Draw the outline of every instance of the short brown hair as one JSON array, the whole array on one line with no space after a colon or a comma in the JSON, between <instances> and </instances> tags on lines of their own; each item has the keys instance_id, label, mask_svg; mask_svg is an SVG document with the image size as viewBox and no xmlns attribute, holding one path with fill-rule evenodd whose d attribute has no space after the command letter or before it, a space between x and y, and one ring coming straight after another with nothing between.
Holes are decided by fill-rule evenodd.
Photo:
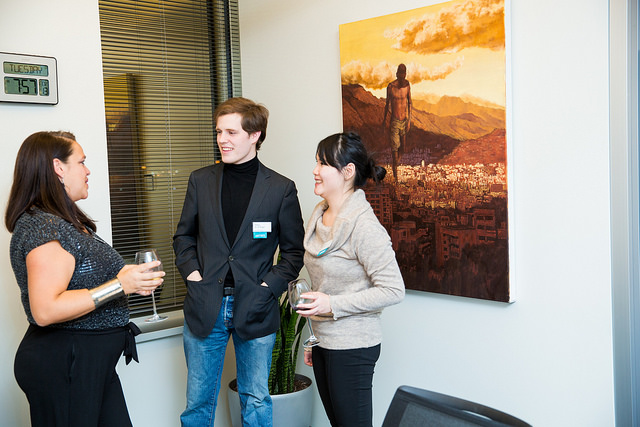
<instances>
[{"instance_id":1,"label":"short brown hair","mask_svg":"<svg viewBox=\"0 0 640 427\"><path fill-rule=\"evenodd\" d=\"M220 116L236 113L242 115L241 125L244 131L250 134L257 132L261 132L256 145L256 150L259 150L262 143L265 140L269 113L268 109L264 105L255 103L254 101L241 97L236 97L229 99L218 105L214 112L214 121L216 124Z\"/></svg>"}]
</instances>

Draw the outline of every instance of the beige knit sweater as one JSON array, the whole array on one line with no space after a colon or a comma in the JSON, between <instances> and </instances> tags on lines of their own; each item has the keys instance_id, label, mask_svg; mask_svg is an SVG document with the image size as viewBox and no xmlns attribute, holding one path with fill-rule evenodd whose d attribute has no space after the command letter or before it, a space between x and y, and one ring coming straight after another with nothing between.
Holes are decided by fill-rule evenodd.
<instances>
[{"instance_id":1,"label":"beige knit sweater","mask_svg":"<svg viewBox=\"0 0 640 427\"><path fill-rule=\"evenodd\" d=\"M305 265L311 278L313 290L329 294L333 317L313 317L313 327L321 347L329 349L349 349L370 347L381 343L382 337L380 317L383 308L400 302L404 296L404 284L388 234L376 217L362 190L356 190L343 204L331 228L322 224L322 216L328 205L323 201L316 206L307 224L304 243L305 249Z\"/></svg>"}]
</instances>

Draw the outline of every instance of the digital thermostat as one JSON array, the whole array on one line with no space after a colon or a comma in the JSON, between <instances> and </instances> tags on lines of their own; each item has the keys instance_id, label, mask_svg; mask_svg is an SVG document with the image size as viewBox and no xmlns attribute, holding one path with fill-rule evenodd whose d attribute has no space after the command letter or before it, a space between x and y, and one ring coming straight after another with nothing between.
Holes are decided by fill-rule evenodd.
<instances>
[{"instance_id":1,"label":"digital thermostat","mask_svg":"<svg viewBox=\"0 0 640 427\"><path fill-rule=\"evenodd\" d=\"M55 58L51 57L6 53L0 52L0 72L3 82L3 88L0 92L0 102L50 104L58 104L57 73L57 63Z\"/></svg>"}]
</instances>

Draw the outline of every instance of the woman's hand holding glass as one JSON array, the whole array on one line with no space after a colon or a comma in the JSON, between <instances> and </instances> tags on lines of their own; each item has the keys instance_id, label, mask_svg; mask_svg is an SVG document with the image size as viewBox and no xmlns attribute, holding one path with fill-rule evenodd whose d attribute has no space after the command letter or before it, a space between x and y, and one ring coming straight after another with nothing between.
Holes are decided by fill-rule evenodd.
<instances>
[{"instance_id":1,"label":"woman's hand holding glass","mask_svg":"<svg viewBox=\"0 0 640 427\"><path fill-rule=\"evenodd\" d=\"M330 296L321 292L306 292L300 296L306 300L310 300L310 302L299 304L297 310L300 315L306 317L324 314L331 313Z\"/></svg>"},{"instance_id":2,"label":"woman's hand holding glass","mask_svg":"<svg viewBox=\"0 0 640 427\"><path fill-rule=\"evenodd\" d=\"M305 279L298 279L288 283L288 296L290 304L293 310L298 311L305 308L301 306L309 304L307 300L302 296L311 292L311 287ZM320 342L314 334L311 324L311 318L306 321L310 331L310 336L303 344L305 351L315 346L320 344ZM308 314L303 317L307 317L312 314Z\"/></svg>"},{"instance_id":3,"label":"woman's hand holding glass","mask_svg":"<svg viewBox=\"0 0 640 427\"><path fill-rule=\"evenodd\" d=\"M154 290L163 283L163 277L167 274L163 271L151 271L161 265L161 261L158 260L138 265L134 264L129 264L124 266L116 276L122 285L125 294L131 294L136 293L143 296L150 296Z\"/></svg>"}]
</instances>

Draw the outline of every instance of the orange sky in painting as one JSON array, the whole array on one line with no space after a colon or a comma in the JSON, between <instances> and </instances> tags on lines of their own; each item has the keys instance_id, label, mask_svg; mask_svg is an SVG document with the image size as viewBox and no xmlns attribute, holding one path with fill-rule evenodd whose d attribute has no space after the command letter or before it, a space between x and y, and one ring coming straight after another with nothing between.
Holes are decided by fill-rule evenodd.
<instances>
[{"instance_id":1,"label":"orange sky in painting","mask_svg":"<svg viewBox=\"0 0 640 427\"><path fill-rule=\"evenodd\" d=\"M458 0L426 7L342 25L340 31L341 74L343 84L354 83L360 84L379 97L384 97L387 84L394 79L398 63L407 64L407 79L411 82L413 98L427 98L448 95L477 100L479 99L504 107L506 103L506 90L504 6L506 0Z\"/></svg>"}]
</instances>

